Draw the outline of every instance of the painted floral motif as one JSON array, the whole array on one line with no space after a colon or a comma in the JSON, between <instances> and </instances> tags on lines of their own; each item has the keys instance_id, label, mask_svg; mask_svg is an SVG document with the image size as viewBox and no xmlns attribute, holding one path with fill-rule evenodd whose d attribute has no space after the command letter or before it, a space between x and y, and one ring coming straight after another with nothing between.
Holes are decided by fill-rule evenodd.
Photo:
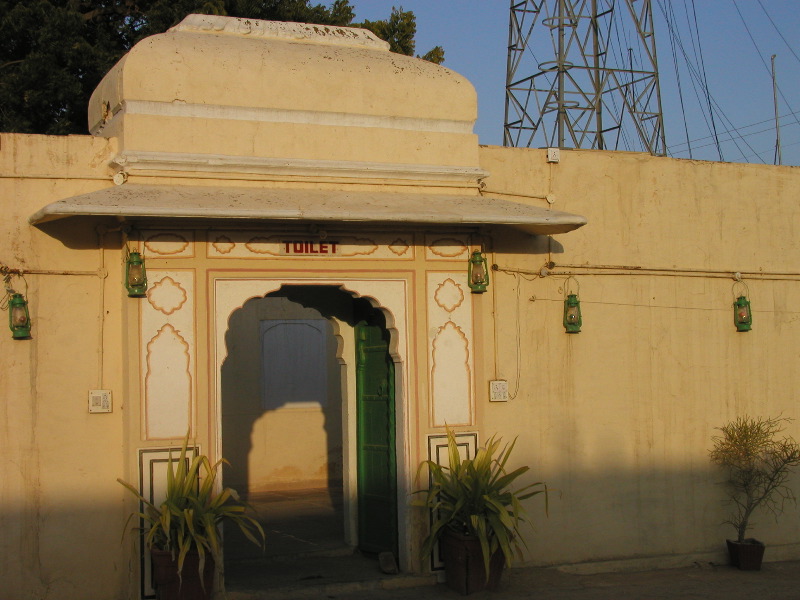
<instances>
[{"instance_id":1,"label":"painted floral motif","mask_svg":"<svg viewBox=\"0 0 800 600\"><path fill-rule=\"evenodd\" d=\"M456 283L453 279L449 278L440 284L434 294L434 298L438 306L439 306L449 313L451 313L463 303L465 295L460 285Z\"/></svg>"},{"instance_id":2,"label":"painted floral motif","mask_svg":"<svg viewBox=\"0 0 800 600\"><path fill-rule=\"evenodd\" d=\"M346 237L338 237L341 250L340 255L345 256L371 255L378 250L378 245L374 240L367 238Z\"/></svg>"},{"instance_id":3,"label":"painted floral motif","mask_svg":"<svg viewBox=\"0 0 800 600\"><path fill-rule=\"evenodd\" d=\"M271 236L267 237L261 236L257 236L250 239L246 242L245 247L251 252L257 254L266 254L276 256L281 255L280 246L282 238L278 236Z\"/></svg>"},{"instance_id":4,"label":"painted floral motif","mask_svg":"<svg viewBox=\"0 0 800 600\"><path fill-rule=\"evenodd\" d=\"M446 258L455 258L461 256L465 256L469 251L468 247L463 240L459 240L454 238L441 238L429 243L428 248L431 253L439 257Z\"/></svg>"},{"instance_id":5,"label":"painted floral motif","mask_svg":"<svg viewBox=\"0 0 800 600\"><path fill-rule=\"evenodd\" d=\"M389 250L398 256L401 256L406 253L409 249L410 245L407 241L400 238L396 238L389 246Z\"/></svg>"},{"instance_id":6,"label":"painted floral motif","mask_svg":"<svg viewBox=\"0 0 800 600\"><path fill-rule=\"evenodd\" d=\"M181 254L188 248L190 242L183 236L176 233L162 232L148 236L144 243L146 249L151 255L168 256L173 256Z\"/></svg>"},{"instance_id":7,"label":"painted floral motif","mask_svg":"<svg viewBox=\"0 0 800 600\"><path fill-rule=\"evenodd\" d=\"M154 284L147 294L148 301L152 307L166 315L170 315L181 308L187 300L188 296L186 290L177 282L168 276Z\"/></svg>"},{"instance_id":8,"label":"painted floral motif","mask_svg":"<svg viewBox=\"0 0 800 600\"><path fill-rule=\"evenodd\" d=\"M212 245L218 253L223 254L227 254L231 252L235 246L235 244L228 236L224 235L220 235L213 241Z\"/></svg>"}]
</instances>

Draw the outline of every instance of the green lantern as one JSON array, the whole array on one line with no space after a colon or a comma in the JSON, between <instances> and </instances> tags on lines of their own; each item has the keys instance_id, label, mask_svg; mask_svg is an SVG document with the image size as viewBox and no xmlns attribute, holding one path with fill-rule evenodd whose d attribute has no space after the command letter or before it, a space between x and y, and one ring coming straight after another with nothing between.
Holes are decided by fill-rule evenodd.
<instances>
[{"instance_id":1,"label":"green lantern","mask_svg":"<svg viewBox=\"0 0 800 600\"><path fill-rule=\"evenodd\" d=\"M469 267L468 271L469 279L468 285L473 293L484 293L489 283L489 276L487 260L480 250L474 250L469 260Z\"/></svg>"},{"instance_id":2,"label":"green lantern","mask_svg":"<svg viewBox=\"0 0 800 600\"><path fill-rule=\"evenodd\" d=\"M745 295L740 295L733 304L734 312L734 322L738 332L746 332L751 330L752 324L752 314L750 304L750 302Z\"/></svg>"},{"instance_id":3,"label":"green lantern","mask_svg":"<svg viewBox=\"0 0 800 600\"><path fill-rule=\"evenodd\" d=\"M577 294L569 293L564 302L564 307L563 324L567 333L578 333L581 331L582 319L579 300Z\"/></svg>"},{"instance_id":4,"label":"green lantern","mask_svg":"<svg viewBox=\"0 0 800 600\"><path fill-rule=\"evenodd\" d=\"M19 293L13 293L8 303L9 313L9 326L12 332L12 339L29 339L30 335L31 325L27 303L27 301L23 295Z\"/></svg>"},{"instance_id":5,"label":"green lantern","mask_svg":"<svg viewBox=\"0 0 800 600\"><path fill-rule=\"evenodd\" d=\"M144 260L139 252L130 252L126 260L126 282L125 282L129 297L143 297L147 289L147 280Z\"/></svg>"}]
</instances>

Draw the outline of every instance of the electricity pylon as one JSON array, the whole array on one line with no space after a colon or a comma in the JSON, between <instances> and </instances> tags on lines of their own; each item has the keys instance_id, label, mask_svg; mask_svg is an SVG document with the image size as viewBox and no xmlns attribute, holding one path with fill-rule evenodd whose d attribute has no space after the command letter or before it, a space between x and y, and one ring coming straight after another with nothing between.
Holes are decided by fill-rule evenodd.
<instances>
[{"instance_id":1,"label":"electricity pylon","mask_svg":"<svg viewBox=\"0 0 800 600\"><path fill-rule=\"evenodd\" d=\"M651 5L650 0L511 0L506 90L504 146L635 150L663 156L666 150Z\"/></svg>"}]
</instances>

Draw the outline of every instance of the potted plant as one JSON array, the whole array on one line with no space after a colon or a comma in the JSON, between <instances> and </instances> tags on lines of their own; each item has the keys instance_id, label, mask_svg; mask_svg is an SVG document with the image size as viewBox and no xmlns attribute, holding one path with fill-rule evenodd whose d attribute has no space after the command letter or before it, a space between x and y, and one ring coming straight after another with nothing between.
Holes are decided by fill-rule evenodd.
<instances>
[{"instance_id":1,"label":"potted plant","mask_svg":"<svg viewBox=\"0 0 800 600\"><path fill-rule=\"evenodd\" d=\"M780 435L789 419L780 417L768 418L742 416L718 429L722 434L713 437L713 447L710 451L710 460L727 471L727 494L734 511L725 522L737 530L737 540L726 540L732 565L744 570L760 570L764 552L764 543L746 536L752 514L758 507L764 507L777 517L782 511L786 500L794 501L794 495L786 483L792 468L800 464L800 447L792 437Z\"/></svg>"},{"instance_id":2,"label":"potted plant","mask_svg":"<svg viewBox=\"0 0 800 600\"><path fill-rule=\"evenodd\" d=\"M465 595L481 589L496 589L503 567L512 563L515 552L521 556L520 543L525 544L520 532L521 525L529 520L521 502L541 493L545 493L545 510L547 510L547 486L541 482L533 483L516 490L510 488L517 478L529 470L526 465L508 473L505 468L516 441L501 448L501 440L493 435L483 448L478 449L475 458L462 460L459 453L454 432L447 430L449 466L443 466L429 460L420 464L420 470L427 466L430 478L430 487L414 492L423 496L413 503L431 510L433 521L430 532L422 544L422 557L429 556L437 542L441 542L441 546L448 586Z\"/></svg>"},{"instance_id":3,"label":"potted plant","mask_svg":"<svg viewBox=\"0 0 800 600\"><path fill-rule=\"evenodd\" d=\"M189 435L187 431L177 461L173 461L171 453L168 464L165 499L157 506L145 498L130 484L120 479L117 480L136 496L144 510L132 513L127 522L138 516L145 525L133 529L145 533L144 540L151 553L155 589L159 600L192 600L209 598L213 590L214 564L220 564L221 545L220 523L227 522L237 525L249 540L263 548L265 539L264 531L258 521L245 513L251 507L239 499L235 490L227 487L215 494L214 486L221 465L227 462L222 459L213 464L203 455L197 455L188 460L187 453Z\"/></svg>"}]
</instances>

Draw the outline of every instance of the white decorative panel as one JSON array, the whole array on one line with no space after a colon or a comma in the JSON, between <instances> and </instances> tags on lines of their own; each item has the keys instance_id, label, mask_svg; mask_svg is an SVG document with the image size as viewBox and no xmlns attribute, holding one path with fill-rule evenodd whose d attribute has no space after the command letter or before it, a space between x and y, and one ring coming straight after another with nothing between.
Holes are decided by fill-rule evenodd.
<instances>
[{"instance_id":1,"label":"white decorative panel","mask_svg":"<svg viewBox=\"0 0 800 600\"><path fill-rule=\"evenodd\" d=\"M444 432L443 434L428 435L428 459L439 465L449 466L449 457L447 436ZM455 436L461 460L470 459L474 458L477 452L478 442L478 436L477 432L457 432Z\"/></svg>"},{"instance_id":2,"label":"white decorative panel","mask_svg":"<svg viewBox=\"0 0 800 600\"><path fill-rule=\"evenodd\" d=\"M172 258L189 258L194 256L194 231L173 231L146 230L142 231L143 249L145 257Z\"/></svg>"},{"instance_id":3,"label":"white decorative panel","mask_svg":"<svg viewBox=\"0 0 800 600\"><path fill-rule=\"evenodd\" d=\"M222 230L208 232L208 256L212 258L249 258L282 257L298 259L333 259L337 258L360 259L414 259L413 239L410 234L380 233L362 233L357 235L319 234L310 235L296 232L286 233Z\"/></svg>"},{"instance_id":4,"label":"white decorative panel","mask_svg":"<svg viewBox=\"0 0 800 600\"><path fill-rule=\"evenodd\" d=\"M472 342L473 338L471 296L467 283L467 274L465 270L457 273L430 272L427 276L428 333L429 349L429 378L432 419L433 426L458 425L470 425L473 421L473 363Z\"/></svg>"},{"instance_id":5,"label":"white decorative panel","mask_svg":"<svg viewBox=\"0 0 800 600\"><path fill-rule=\"evenodd\" d=\"M139 450L139 490L142 496L155 505L159 505L166 498L166 483L171 451L172 460L177 461L180 455L180 448L154 448ZM152 586L152 570L149 555L144 550L145 546L143 542L139 546L140 550L141 578L140 582L141 598L156 598L156 593ZM187 463L199 453L199 448L190 446L187 450ZM144 522L140 519L139 527L144 527ZM140 510L143 511L144 507L140 502Z\"/></svg>"},{"instance_id":6,"label":"white decorative panel","mask_svg":"<svg viewBox=\"0 0 800 600\"><path fill-rule=\"evenodd\" d=\"M445 235L429 235L425 238L426 254L426 260L454 260L463 259L465 262L465 270L470 254L469 236L465 234Z\"/></svg>"},{"instance_id":7,"label":"white decorative panel","mask_svg":"<svg viewBox=\"0 0 800 600\"><path fill-rule=\"evenodd\" d=\"M194 271L160 270L147 269L149 287L146 300L142 307L141 330L143 413L144 439L167 439L182 438L191 426L194 400L195 339L194 320Z\"/></svg>"}]
</instances>

